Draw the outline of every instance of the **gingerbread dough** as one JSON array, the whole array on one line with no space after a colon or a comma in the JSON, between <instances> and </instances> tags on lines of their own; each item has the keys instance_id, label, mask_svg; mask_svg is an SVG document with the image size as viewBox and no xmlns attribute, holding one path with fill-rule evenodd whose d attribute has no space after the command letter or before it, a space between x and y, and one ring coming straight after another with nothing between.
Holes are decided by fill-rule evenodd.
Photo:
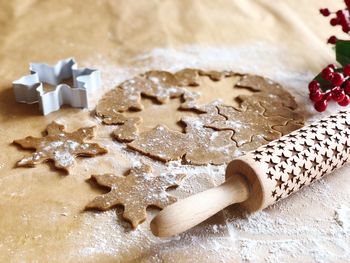
<instances>
[{"instance_id":1,"label":"gingerbread dough","mask_svg":"<svg viewBox=\"0 0 350 263\"><path fill-rule=\"evenodd\" d=\"M115 130L113 133L113 135L117 140L121 141L125 141L127 142L132 141L136 139L138 135L138 127L137 127L141 121L141 119L139 118L128 118L128 119L124 121L123 125L119 125Z\"/></svg>"},{"instance_id":2,"label":"gingerbread dough","mask_svg":"<svg viewBox=\"0 0 350 263\"><path fill-rule=\"evenodd\" d=\"M94 127L81 128L71 133L65 132L64 130L64 126L54 122L50 123L47 127L46 131L47 135L42 138L37 138L30 136L23 139L15 140L12 142L26 149L35 149L36 151L30 156L24 158L17 163L17 166L27 166L32 167L39 163L48 161L49 160L53 160L56 168L63 169L68 173L75 163L75 157L82 156L92 157L97 155L107 153L107 150L95 143L88 143L84 141L94 137Z\"/></svg>"},{"instance_id":3,"label":"gingerbread dough","mask_svg":"<svg viewBox=\"0 0 350 263\"><path fill-rule=\"evenodd\" d=\"M188 147L184 158L186 162L194 164L202 165L210 163L213 164L221 164L224 162L229 162L233 156L232 154L239 153L237 149L236 142L231 139L233 134L233 131L215 131L206 127L206 124L218 121L223 121L224 117L219 115L216 103L215 102L204 107L201 108L207 112L201 114L197 117L186 117L181 120L186 126L185 133L188 139Z\"/></svg>"},{"instance_id":4,"label":"gingerbread dough","mask_svg":"<svg viewBox=\"0 0 350 263\"><path fill-rule=\"evenodd\" d=\"M107 93L96 106L96 113L106 125L118 125L113 135L118 141L127 142L128 147L144 154L165 162L180 159L193 164L222 164L231 160L234 156L238 156L248 151L301 127L303 123L303 117L296 111L297 105L293 97L278 84L259 76L251 75L244 75L232 72L207 71L192 69L185 69L174 74L164 71L151 71L120 84L117 88ZM177 110L191 112L195 115L178 119L185 127L183 133L169 129L161 122L147 130L139 133L138 127L142 122L142 118L128 116L128 112L140 111L144 110L142 98L151 98L155 103L166 104L172 99L179 98L181 102ZM244 91L235 98L237 105L226 105L223 101L217 100L207 103L200 103L201 95L201 81L203 77L209 78L213 85L228 78L237 78L236 82L232 88L232 92Z\"/></svg>"},{"instance_id":5,"label":"gingerbread dough","mask_svg":"<svg viewBox=\"0 0 350 263\"><path fill-rule=\"evenodd\" d=\"M256 137L266 141L271 141L280 138L281 134L271 128L275 125L284 125L287 121L287 119L278 116L272 117L267 118L261 114L256 113L257 109L252 107L248 107L243 111L238 111L232 107L224 106L218 106L220 114L227 118L224 120L216 121L207 125L207 127L212 128L218 130L230 130L234 131L234 135L231 137L237 142L237 146L241 146L244 144L251 142L253 136L260 135ZM263 107L259 107L262 111L263 111Z\"/></svg>"},{"instance_id":6,"label":"gingerbread dough","mask_svg":"<svg viewBox=\"0 0 350 263\"><path fill-rule=\"evenodd\" d=\"M166 126L160 125L149 131L143 133L134 141L128 144L129 147L133 149L160 160L165 161L175 160L181 158L186 152L188 148L188 143L187 136L182 133L174 131L170 131Z\"/></svg>"},{"instance_id":7,"label":"gingerbread dough","mask_svg":"<svg viewBox=\"0 0 350 263\"><path fill-rule=\"evenodd\" d=\"M231 160L230 153L237 149L236 144L231 138L233 135L233 131L215 131L205 127L206 123L210 123L214 121L225 120L224 117L219 115L215 104L205 106L206 113L200 114L199 117L186 117L181 120L186 126L185 133L181 133L169 130L167 127L160 125L149 131L144 132L136 139L132 142L128 144L129 147L151 157L164 161L176 160L183 158L189 163L198 164L208 164L206 163L219 164Z\"/></svg>"},{"instance_id":8,"label":"gingerbread dough","mask_svg":"<svg viewBox=\"0 0 350 263\"><path fill-rule=\"evenodd\" d=\"M112 208L117 205L123 205L124 207L123 217L131 223L134 229L141 223L146 220L147 216L146 208L149 206L155 206L159 208L162 208L173 203L178 199L166 193L167 188L178 186L181 181L186 175L180 174L168 174L154 175L151 166L143 164L139 167L136 167L130 170L127 176L116 176L111 174L99 175L92 175L99 185L110 188L110 192L106 194L97 197L86 206L87 209L98 209L104 211Z\"/></svg>"}]
</instances>

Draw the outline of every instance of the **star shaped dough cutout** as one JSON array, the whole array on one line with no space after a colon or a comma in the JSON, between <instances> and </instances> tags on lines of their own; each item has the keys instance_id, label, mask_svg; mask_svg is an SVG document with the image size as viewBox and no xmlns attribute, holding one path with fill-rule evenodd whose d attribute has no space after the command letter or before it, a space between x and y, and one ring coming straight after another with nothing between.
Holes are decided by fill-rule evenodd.
<instances>
[{"instance_id":1,"label":"star shaped dough cutout","mask_svg":"<svg viewBox=\"0 0 350 263\"><path fill-rule=\"evenodd\" d=\"M96 143L89 143L84 141L94 137L94 127L89 127L81 128L71 133L65 132L64 130L64 126L54 122L53 122L47 126L46 132L46 136L39 138L29 136L23 139L15 140L12 142L19 145L25 149L32 149L36 150L33 154L17 162L17 166L23 166L32 167L39 163L45 162L49 160L54 161L55 168L64 169L68 174L70 170L75 164L75 157L82 156L90 157L102 154L107 153L107 150Z\"/></svg>"},{"instance_id":2,"label":"star shaped dough cutout","mask_svg":"<svg viewBox=\"0 0 350 263\"><path fill-rule=\"evenodd\" d=\"M170 195L165 191L169 188L178 186L185 176L184 174L168 174L154 175L151 166L144 164L140 165L142 166L131 168L126 176L116 176L111 174L99 175L92 175L99 185L110 188L109 192L103 195L98 196L86 206L86 209L97 209L103 211L108 210L118 205L123 205L124 207L123 218L131 223L131 224L134 229L147 218L147 214L146 210L148 206L155 206L161 209L177 201L176 197Z\"/></svg>"}]
</instances>

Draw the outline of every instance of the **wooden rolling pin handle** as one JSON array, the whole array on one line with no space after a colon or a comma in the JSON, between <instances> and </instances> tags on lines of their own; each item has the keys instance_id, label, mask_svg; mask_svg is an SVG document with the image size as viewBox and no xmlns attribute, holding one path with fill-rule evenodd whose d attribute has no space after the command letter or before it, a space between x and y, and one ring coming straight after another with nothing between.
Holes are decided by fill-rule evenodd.
<instances>
[{"instance_id":1,"label":"wooden rolling pin handle","mask_svg":"<svg viewBox=\"0 0 350 263\"><path fill-rule=\"evenodd\" d=\"M243 202L249 198L249 187L248 183L244 177L240 175L236 175L219 186L199 193L177 202L163 209L150 223L151 230L154 235L161 237L166 237L175 235L183 232L191 228L215 214L231 204Z\"/></svg>"}]
</instances>

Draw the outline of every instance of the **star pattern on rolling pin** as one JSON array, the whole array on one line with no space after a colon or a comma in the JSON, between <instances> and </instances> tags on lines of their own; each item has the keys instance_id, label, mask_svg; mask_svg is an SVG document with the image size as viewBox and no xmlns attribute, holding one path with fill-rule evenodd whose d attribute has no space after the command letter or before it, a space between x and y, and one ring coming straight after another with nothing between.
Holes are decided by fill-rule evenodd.
<instances>
[{"instance_id":1,"label":"star pattern on rolling pin","mask_svg":"<svg viewBox=\"0 0 350 263\"><path fill-rule=\"evenodd\" d=\"M276 202L288 196L296 191L328 174L344 164L349 160L350 148L350 112L345 111L341 111L337 114L334 114L311 125L302 128L276 141L274 141L260 148L261 150L256 150L250 153L253 157L252 159L259 163L266 165L267 168L265 174L272 184L271 196Z\"/></svg>"}]
</instances>

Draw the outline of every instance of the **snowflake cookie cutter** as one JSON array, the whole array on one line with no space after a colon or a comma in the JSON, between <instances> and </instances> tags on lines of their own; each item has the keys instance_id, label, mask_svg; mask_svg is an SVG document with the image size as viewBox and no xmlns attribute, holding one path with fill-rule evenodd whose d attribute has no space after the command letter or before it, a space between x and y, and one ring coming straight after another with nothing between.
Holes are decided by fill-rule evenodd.
<instances>
[{"instance_id":1,"label":"snowflake cookie cutter","mask_svg":"<svg viewBox=\"0 0 350 263\"><path fill-rule=\"evenodd\" d=\"M88 108L89 104L88 100L89 94L98 89L101 85L100 71L96 69L84 68L78 68L74 58L69 58L58 61L54 66L42 63L30 63L30 68L31 74L22 77L12 83L16 101L29 104L38 103L42 111L43 115L59 110L62 105L69 105L75 108ZM56 87L51 91L44 91L44 83ZM72 79L73 85L71 86L61 81Z\"/></svg>"}]
</instances>

